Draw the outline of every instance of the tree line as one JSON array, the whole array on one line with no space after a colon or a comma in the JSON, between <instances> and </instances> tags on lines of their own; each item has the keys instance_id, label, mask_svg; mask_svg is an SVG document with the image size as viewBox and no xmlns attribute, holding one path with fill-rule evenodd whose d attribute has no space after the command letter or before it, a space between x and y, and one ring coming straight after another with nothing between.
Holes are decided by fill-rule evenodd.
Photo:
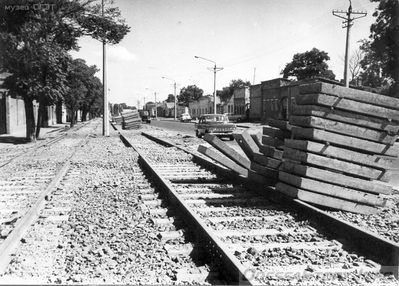
<instances>
[{"instance_id":1,"label":"tree line","mask_svg":"<svg viewBox=\"0 0 399 286\"><path fill-rule=\"evenodd\" d=\"M95 39L111 44L119 43L130 30L121 16L120 10L107 0L103 15L101 5L92 0L47 0L45 4L41 1L17 0L3 0L0 4L0 65L0 72L5 72L11 74L4 80L4 87L8 89L9 94L20 96L24 99L26 119L26 136L29 141L34 141L40 136L40 129L45 112L47 106L63 102L72 111L71 126L76 122L75 114L78 109L82 110L83 120L87 114L100 115L102 107L102 83L95 75L98 69L94 66L88 66L83 59L73 59L68 52L74 50L79 50L78 39L83 36L89 36ZM40 104L36 123L35 123L33 104L34 99Z\"/></svg>"}]
</instances>

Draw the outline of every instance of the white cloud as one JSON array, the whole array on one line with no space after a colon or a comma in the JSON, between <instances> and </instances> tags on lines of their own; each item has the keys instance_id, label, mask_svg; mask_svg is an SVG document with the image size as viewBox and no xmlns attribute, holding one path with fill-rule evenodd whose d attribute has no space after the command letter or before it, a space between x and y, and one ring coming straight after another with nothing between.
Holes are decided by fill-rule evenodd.
<instances>
[{"instance_id":1,"label":"white cloud","mask_svg":"<svg viewBox=\"0 0 399 286\"><path fill-rule=\"evenodd\" d=\"M120 45L108 45L107 48L107 58L112 61L137 61L137 56L131 52L126 48ZM98 53L98 54L102 55L102 52Z\"/></svg>"}]
</instances>

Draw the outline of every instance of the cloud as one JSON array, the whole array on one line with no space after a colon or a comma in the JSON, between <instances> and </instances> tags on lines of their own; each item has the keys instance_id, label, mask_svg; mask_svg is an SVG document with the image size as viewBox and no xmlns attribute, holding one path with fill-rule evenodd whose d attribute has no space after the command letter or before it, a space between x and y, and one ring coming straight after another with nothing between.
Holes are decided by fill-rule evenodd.
<instances>
[{"instance_id":1,"label":"cloud","mask_svg":"<svg viewBox=\"0 0 399 286\"><path fill-rule=\"evenodd\" d=\"M107 46L107 58L109 58L109 60L116 61L137 61L137 56L129 51L128 50L128 49L120 45L116 45L112 46L108 45L110 46Z\"/></svg>"}]
</instances>

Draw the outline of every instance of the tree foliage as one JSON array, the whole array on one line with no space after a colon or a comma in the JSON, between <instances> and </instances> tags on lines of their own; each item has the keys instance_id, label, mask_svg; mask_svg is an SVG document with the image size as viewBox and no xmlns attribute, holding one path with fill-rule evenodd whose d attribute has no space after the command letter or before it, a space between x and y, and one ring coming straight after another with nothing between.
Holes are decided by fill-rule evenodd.
<instances>
[{"instance_id":1,"label":"tree foliage","mask_svg":"<svg viewBox=\"0 0 399 286\"><path fill-rule=\"evenodd\" d=\"M174 102L175 100L175 96L173 94L169 94L166 100L166 102Z\"/></svg>"},{"instance_id":2,"label":"tree foliage","mask_svg":"<svg viewBox=\"0 0 399 286\"><path fill-rule=\"evenodd\" d=\"M25 104L27 127L27 139L34 140L39 134L42 114L46 106L62 99L67 92L66 79L70 62L68 51L79 49L77 44L79 37L86 35L114 44L119 42L130 29L120 16L119 9L108 5L102 18L100 6L92 0L49 0L45 2L37 0L3 0L0 4L0 61L0 72L7 72L13 74L6 79L4 84L11 94L17 94L23 97ZM39 104L38 124L34 123L33 107L32 100L37 100Z\"/></svg>"},{"instance_id":3,"label":"tree foliage","mask_svg":"<svg viewBox=\"0 0 399 286\"><path fill-rule=\"evenodd\" d=\"M180 91L180 93L177 97L178 102L183 103L187 106L189 105L189 102L196 100L198 100L203 94L203 90L198 87L195 85L190 85L186 87L183 87Z\"/></svg>"},{"instance_id":4,"label":"tree foliage","mask_svg":"<svg viewBox=\"0 0 399 286\"><path fill-rule=\"evenodd\" d=\"M235 79L237 80L232 80L229 85L230 86L225 87L220 91L217 92L217 96L219 96L220 100L226 102L224 101L228 101L234 93L234 90L238 88L242 88L246 86L250 86L251 85L249 81L245 81L241 79Z\"/></svg>"},{"instance_id":5,"label":"tree foliage","mask_svg":"<svg viewBox=\"0 0 399 286\"><path fill-rule=\"evenodd\" d=\"M361 75L363 84L368 86L382 88L382 90L399 98L399 2L396 0L384 0L384 1L370 0L373 2L380 2L373 15L377 20L370 26L370 35L369 40L364 40L361 48L364 52L365 56L361 63L363 71Z\"/></svg>"},{"instance_id":6,"label":"tree foliage","mask_svg":"<svg viewBox=\"0 0 399 286\"><path fill-rule=\"evenodd\" d=\"M68 92L66 92L64 98L66 106L72 111L71 125L74 125L76 121L75 114L78 109L82 110L82 120L84 121L88 113L97 115L100 113L103 106L102 97L102 84L95 74L98 70L95 66L87 66L83 59L76 59L71 61L69 71L67 77Z\"/></svg>"},{"instance_id":7,"label":"tree foliage","mask_svg":"<svg viewBox=\"0 0 399 286\"><path fill-rule=\"evenodd\" d=\"M318 50L316 47L311 50L303 53L298 53L294 55L292 61L286 64L285 68L281 72L284 78L294 78L297 80L301 80L308 79L314 77L323 77L329 79L335 79L335 75L332 71L328 69L328 64L326 63L330 58L326 52Z\"/></svg>"}]
</instances>

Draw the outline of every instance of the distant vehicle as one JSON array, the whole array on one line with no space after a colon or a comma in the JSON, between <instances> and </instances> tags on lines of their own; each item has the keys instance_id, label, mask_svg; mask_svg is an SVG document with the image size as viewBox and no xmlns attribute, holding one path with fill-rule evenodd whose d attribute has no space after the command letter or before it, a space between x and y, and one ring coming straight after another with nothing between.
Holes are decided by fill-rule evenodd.
<instances>
[{"instance_id":1,"label":"distant vehicle","mask_svg":"<svg viewBox=\"0 0 399 286\"><path fill-rule=\"evenodd\" d=\"M180 121L183 122L190 122L192 118L191 118L190 114L186 113L183 113L180 117Z\"/></svg>"},{"instance_id":2,"label":"distant vehicle","mask_svg":"<svg viewBox=\"0 0 399 286\"><path fill-rule=\"evenodd\" d=\"M139 112L142 122L151 123L151 121L150 114L148 110L139 110Z\"/></svg>"},{"instance_id":3,"label":"distant vehicle","mask_svg":"<svg viewBox=\"0 0 399 286\"><path fill-rule=\"evenodd\" d=\"M230 122L242 122L246 120L247 119L246 115L239 115L229 114L231 113L227 114L227 113L224 115L228 116Z\"/></svg>"},{"instance_id":4,"label":"distant vehicle","mask_svg":"<svg viewBox=\"0 0 399 286\"><path fill-rule=\"evenodd\" d=\"M235 124L229 122L228 117L223 114L204 114L199 117L199 121L195 124L196 136L200 138L207 133L216 135L219 137L227 137L231 140L233 140L233 133L236 129Z\"/></svg>"}]
</instances>

